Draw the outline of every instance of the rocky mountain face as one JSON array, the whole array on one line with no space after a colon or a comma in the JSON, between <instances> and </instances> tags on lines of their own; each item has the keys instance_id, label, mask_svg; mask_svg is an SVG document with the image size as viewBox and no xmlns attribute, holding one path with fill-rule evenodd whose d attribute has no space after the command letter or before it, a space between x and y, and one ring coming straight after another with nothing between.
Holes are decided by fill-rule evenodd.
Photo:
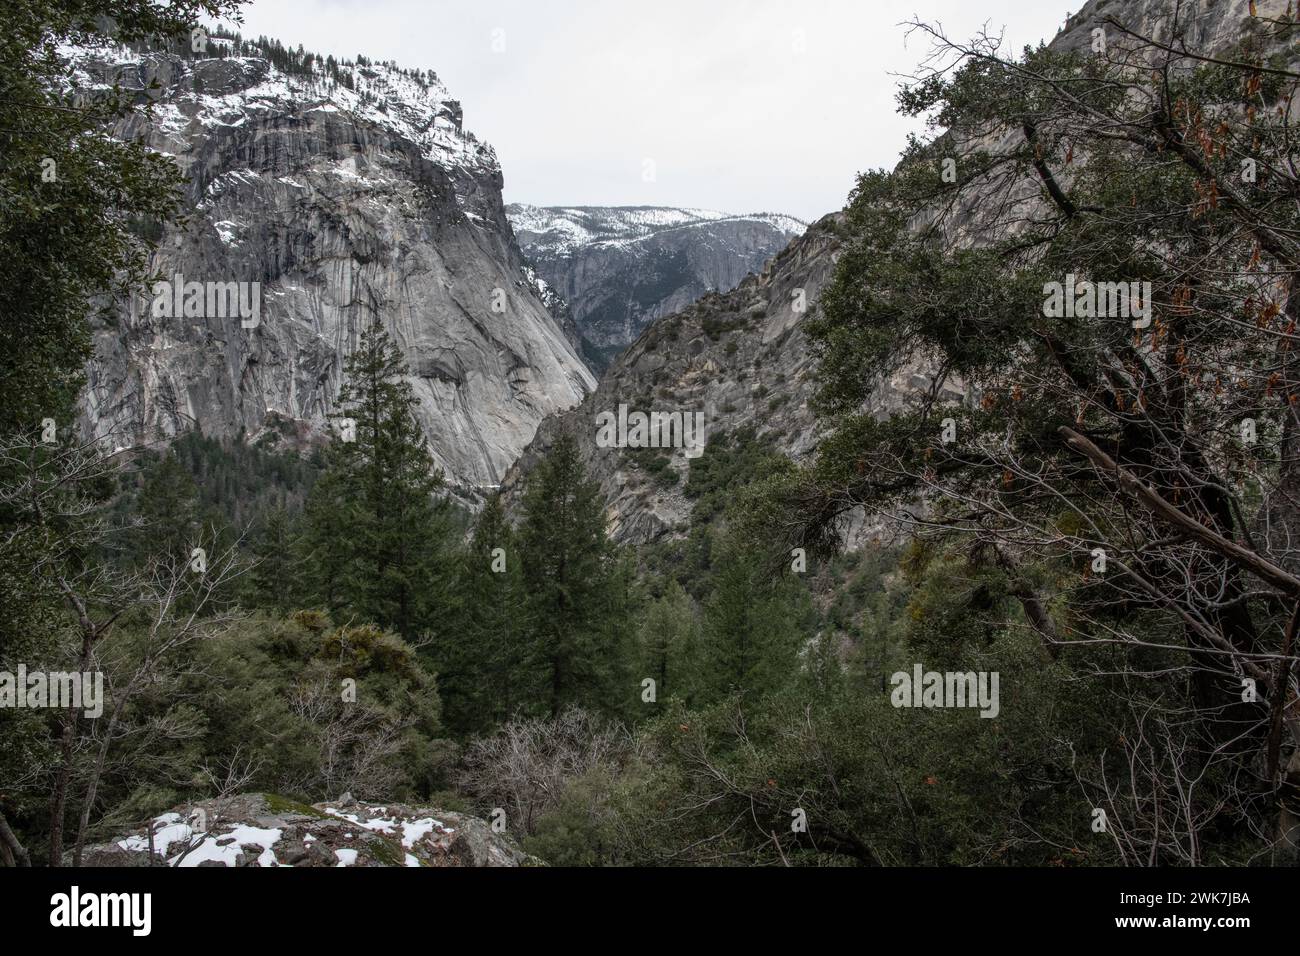
<instances>
[{"instance_id":1,"label":"rocky mountain face","mask_svg":"<svg viewBox=\"0 0 1300 956\"><path fill-rule=\"evenodd\" d=\"M369 323L382 323L409 361L420 421L437 463L468 498L498 482L546 416L574 405L596 385L593 377L542 299L513 238L501 197L502 173L493 150L462 128L461 108L433 74L363 61L341 63L212 37L207 51L189 56L111 46L66 51L86 88L115 83L156 101L152 120L125 120L112 132L171 154L187 175L188 226L163 232L153 267L181 287L172 310L157 303L175 290L146 289L138 301L115 303L115 320L98 323L84 411L86 427L122 446L168 438L198 425L210 434L285 434L302 443L325 434L346 360ZM257 316L221 299L227 283L258 304Z\"/></svg>"},{"instance_id":2,"label":"rocky mountain face","mask_svg":"<svg viewBox=\"0 0 1300 956\"><path fill-rule=\"evenodd\" d=\"M703 411L708 435L750 426L773 439L777 448L798 461L816 449L819 426L808 405L815 388L802 322L816 310L820 292L832 276L838 248L838 213L823 218L730 293L708 293L686 308L653 321L603 375L598 389L579 406L546 421L502 486L508 504L517 504L528 473L562 430L576 436L587 469L601 484L611 535L622 543L641 543L684 531L692 506L678 482L663 481L664 469L653 457L667 457L669 467L680 476L689 466L685 448L652 449L651 457L628 448L600 447L597 415L625 408L647 412ZM1094 0L1069 19L1051 45L1059 49L1089 49L1093 30L1108 16L1117 16L1133 29L1166 38L1170 6L1155 0ZM1192 34L1214 51L1227 48L1252 28L1246 0L1198 0L1183 16L1196 19ZM870 403L881 416L931 387L933 380L924 362L915 361L878 387ZM873 527L861 514L845 535L850 548L861 543ZM1260 16L1281 16L1284 0L1259 0ZM1039 202L1040 183L1026 183L1025 203ZM970 223L990 214L972 200ZM944 390L939 398L959 401L964 395ZM969 241L967 236L953 235L953 242ZM801 290L803 309L795 309Z\"/></svg>"},{"instance_id":3,"label":"rocky mountain face","mask_svg":"<svg viewBox=\"0 0 1300 956\"><path fill-rule=\"evenodd\" d=\"M169 812L106 843L86 847L82 865L93 867L148 866L199 867L363 867L386 866L427 867L511 867L539 863L481 819L453 812L397 804L375 805L357 802L347 795L332 803L304 805L276 795L254 793L204 801Z\"/></svg>"},{"instance_id":4,"label":"rocky mountain face","mask_svg":"<svg viewBox=\"0 0 1300 956\"><path fill-rule=\"evenodd\" d=\"M600 447L597 441L597 416L626 405L630 411L692 414L703 412L706 436L747 425L777 436L781 448L797 457L816 445L816 423L809 409L811 359L807 351L801 323L831 274L837 246L837 216L827 216L728 293L710 292L684 309L652 324L613 362L596 391L575 408L547 420L502 487L508 502L516 502L527 474L563 430L572 433L578 441L586 469L599 481L606 502L609 531L617 541L647 542L683 527L692 508L679 482L667 486L641 464L631 448ZM688 469L687 448L660 450L679 475Z\"/></svg>"},{"instance_id":5,"label":"rocky mountain face","mask_svg":"<svg viewBox=\"0 0 1300 956\"><path fill-rule=\"evenodd\" d=\"M598 417L608 413L617 418L623 405L627 413L703 415L706 441L723 433L751 427L792 458L801 459L816 448L820 430L809 404L815 390L804 322L816 310L822 290L832 277L840 244L841 214L829 214L728 293L710 292L684 309L650 325L613 363L594 392L578 406L547 420L501 486L508 506L518 504L528 474L562 431L576 438L586 470L599 482L606 505L607 528L619 543L643 543L685 531L693 503L682 491L692 449L686 446L644 450L631 447L602 447ZM919 363L881 385L873 399L881 415L932 383ZM653 467L656 458L667 458L667 467ZM678 480L664 480L669 468ZM849 538L860 537L861 526Z\"/></svg>"},{"instance_id":6,"label":"rocky mountain face","mask_svg":"<svg viewBox=\"0 0 1300 956\"><path fill-rule=\"evenodd\" d=\"M602 368L652 321L680 310L707 292L727 292L806 229L807 224L792 217L769 213L735 216L705 210L658 207L542 207L511 203L506 210L523 251L544 281L566 302L579 331L589 345L588 358Z\"/></svg>"},{"instance_id":7,"label":"rocky mountain face","mask_svg":"<svg viewBox=\"0 0 1300 956\"><path fill-rule=\"evenodd\" d=\"M1236 44L1250 33L1261 30L1261 19L1280 19L1289 11L1294 14L1294 6L1286 0L1192 0L1177 5L1179 23L1188 48L1212 52L1222 51ZM1160 0L1090 0L1076 13L1069 17L1050 45L1057 50L1089 51L1093 40L1092 29L1105 26L1105 19L1112 16L1133 32L1151 36L1156 42L1167 43L1171 38L1171 18L1176 5ZM1108 42L1123 41L1113 28L1108 31Z\"/></svg>"}]
</instances>

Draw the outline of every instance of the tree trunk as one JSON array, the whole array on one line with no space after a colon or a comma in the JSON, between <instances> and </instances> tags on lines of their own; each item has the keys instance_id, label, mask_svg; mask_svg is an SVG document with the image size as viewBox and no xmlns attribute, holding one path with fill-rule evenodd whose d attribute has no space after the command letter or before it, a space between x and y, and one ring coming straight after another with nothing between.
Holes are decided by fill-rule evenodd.
<instances>
[{"instance_id":1,"label":"tree trunk","mask_svg":"<svg viewBox=\"0 0 1300 956\"><path fill-rule=\"evenodd\" d=\"M13 832L3 814L0 812L0 847L4 852L4 860L6 866L31 867L31 862L28 852Z\"/></svg>"},{"instance_id":2,"label":"tree trunk","mask_svg":"<svg viewBox=\"0 0 1300 956\"><path fill-rule=\"evenodd\" d=\"M50 845L48 865L52 867L62 866L64 817L66 809L67 792L70 783L77 717L70 707L64 717L64 725L60 748L61 754L61 763L51 795L50 804Z\"/></svg>"}]
</instances>

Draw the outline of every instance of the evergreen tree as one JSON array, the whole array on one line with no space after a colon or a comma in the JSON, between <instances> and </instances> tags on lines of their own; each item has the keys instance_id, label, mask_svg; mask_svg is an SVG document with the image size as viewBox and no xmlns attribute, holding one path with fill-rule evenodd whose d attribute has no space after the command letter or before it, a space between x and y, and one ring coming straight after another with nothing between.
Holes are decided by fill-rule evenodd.
<instances>
[{"instance_id":1,"label":"evergreen tree","mask_svg":"<svg viewBox=\"0 0 1300 956\"><path fill-rule=\"evenodd\" d=\"M536 633L530 626L529 605L515 534L506 520L498 497L491 498L480 515L469 547L463 557L460 579L461 626L438 643L438 671L447 724L460 734L485 732L521 712L532 715L546 710L538 705L545 687L545 663L536 641Z\"/></svg>"},{"instance_id":2,"label":"evergreen tree","mask_svg":"<svg viewBox=\"0 0 1300 956\"><path fill-rule=\"evenodd\" d=\"M700 625L694 602L676 580L670 580L664 594L648 606L641 621L639 640L641 671L637 676L641 679L649 678L655 681L656 696L661 702L671 696L680 699L689 706L693 701L699 683Z\"/></svg>"},{"instance_id":3,"label":"evergreen tree","mask_svg":"<svg viewBox=\"0 0 1300 956\"><path fill-rule=\"evenodd\" d=\"M637 658L637 643L636 622L644 605L642 589L637 579L636 561L629 552L612 550L609 574L604 592L605 599L599 620L601 646L604 650L603 667L598 676L601 682L597 689L606 706L615 716L633 718L645 715L641 682L644 676L635 673Z\"/></svg>"},{"instance_id":4,"label":"evergreen tree","mask_svg":"<svg viewBox=\"0 0 1300 956\"><path fill-rule=\"evenodd\" d=\"M345 607L361 617L410 637L430 624L436 609L446 606L447 543L452 530L449 504L438 496L443 484L412 411L416 402L401 352L385 331L377 325L365 331L347 363L339 403L343 411L334 417L349 420L347 440L335 440L328 451L326 472L313 490L307 511L307 538L311 560L318 563L317 591L333 609Z\"/></svg>"},{"instance_id":5,"label":"evergreen tree","mask_svg":"<svg viewBox=\"0 0 1300 956\"><path fill-rule=\"evenodd\" d=\"M193 548L200 545L201 527L201 510L198 488L189 471L175 453L169 451L145 470L143 485L136 499L136 512L139 520L133 536L133 550L137 559L147 555L164 555L174 558L186 558Z\"/></svg>"},{"instance_id":6,"label":"evergreen tree","mask_svg":"<svg viewBox=\"0 0 1300 956\"><path fill-rule=\"evenodd\" d=\"M523 502L524 518L520 532L520 543L535 635L544 655L547 678L546 698L552 715L558 715L567 703L601 707L608 705L613 664L602 614L606 606L611 569L611 549L605 535L602 505L597 484L586 478L573 436L562 435L531 477Z\"/></svg>"},{"instance_id":7,"label":"evergreen tree","mask_svg":"<svg viewBox=\"0 0 1300 956\"><path fill-rule=\"evenodd\" d=\"M783 686L795 675L801 628L808 600L806 592L794 581L772 582L757 562L734 542L725 543L716 571L714 589L705 605L702 683L705 693L714 701L736 691L752 695L765 693Z\"/></svg>"},{"instance_id":8,"label":"evergreen tree","mask_svg":"<svg viewBox=\"0 0 1300 956\"><path fill-rule=\"evenodd\" d=\"M100 307L117 305L148 281L151 228L181 212L183 176L173 159L134 138L126 141L102 133L115 122L136 122L145 109L130 90L88 90L75 64L55 51L64 44L94 45L107 39L133 41L148 36L185 37L198 16L218 18L234 13L238 4L224 0L112 3L102 0L6 4L0 40L0 140L5 158L0 167L0 335L0 432L27 431L51 417L64 429L71 423L92 345L89 319Z\"/></svg>"},{"instance_id":9,"label":"evergreen tree","mask_svg":"<svg viewBox=\"0 0 1300 956\"><path fill-rule=\"evenodd\" d=\"M249 577L248 601L255 606L272 608L284 615L292 609L297 596L297 570L295 558L292 521L287 511L277 507L269 513L252 550L256 563Z\"/></svg>"},{"instance_id":10,"label":"evergreen tree","mask_svg":"<svg viewBox=\"0 0 1300 956\"><path fill-rule=\"evenodd\" d=\"M310 602L326 609L335 617L346 605L349 592L345 589L352 556L344 536L351 522L346 512L349 505L344 472L328 466L313 487L304 505L301 532L293 544L298 565L304 569L304 590ZM334 456L327 452L325 459L330 463Z\"/></svg>"}]
</instances>

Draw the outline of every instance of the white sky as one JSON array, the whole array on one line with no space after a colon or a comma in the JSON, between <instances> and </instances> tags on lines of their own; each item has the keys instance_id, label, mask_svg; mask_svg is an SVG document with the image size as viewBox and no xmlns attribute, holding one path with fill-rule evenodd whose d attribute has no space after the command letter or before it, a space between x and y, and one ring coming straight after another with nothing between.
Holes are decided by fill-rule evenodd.
<instances>
[{"instance_id":1,"label":"white sky","mask_svg":"<svg viewBox=\"0 0 1300 956\"><path fill-rule=\"evenodd\" d=\"M858 170L893 165L917 122L895 114L896 74L911 71L930 48L920 36L907 37L902 22L915 15L964 40L984 25L1005 34L1013 49L1051 37L1083 0L449 0L256 0L245 9L243 33L278 37L286 44L351 58L357 54L435 71L464 107L465 127L496 148L503 169L506 200L546 205L661 205L703 207L737 213L775 210L810 220L843 206ZM654 162L654 181L644 177L646 159Z\"/></svg>"}]
</instances>

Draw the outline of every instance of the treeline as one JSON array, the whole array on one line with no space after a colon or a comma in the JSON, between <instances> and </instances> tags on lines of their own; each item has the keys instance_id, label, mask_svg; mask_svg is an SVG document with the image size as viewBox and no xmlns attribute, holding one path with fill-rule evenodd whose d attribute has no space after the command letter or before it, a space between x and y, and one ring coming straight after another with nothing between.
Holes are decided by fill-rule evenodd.
<instances>
[{"instance_id":1,"label":"treeline","mask_svg":"<svg viewBox=\"0 0 1300 956\"><path fill-rule=\"evenodd\" d=\"M388 70L392 70L426 88L439 80L435 72L418 68L404 68L391 61L375 61L360 54L353 59L340 59L331 54L323 55L307 50L300 44L296 47L286 46L281 40L260 35L255 39L245 38L241 33L219 25L209 30L204 27L202 49L195 49L194 38L187 32L183 38L163 39L156 36L142 37L124 42L126 46L138 53L162 50L187 59L223 58L229 56L266 58L279 72L299 76L323 76L354 91L357 87L356 73L372 69L377 65Z\"/></svg>"},{"instance_id":2,"label":"treeline","mask_svg":"<svg viewBox=\"0 0 1300 956\"><path fill-rule=\"evenodd\" d=\"M167 43L184 53L196 15L225 17L237 4L212 2L46 10L13 17L0 73L9 93L0 106L10 160L0 170L3 323L0 373L0 672L68 672L103 677L103 698L85 706L0 706L0 864L76 862L87 845L190 799L262 788L309 800L354 794L487 808L507 778L536 812L515 818L515 835L532 841L549 826L556 859L622 860L626 851L566 822L574 807L602 827L611 796L601 782L611 756L623 760L632 728L680 707L720 707L738 695L756 702L804 680L810 639L843 633L815 625L809 590L792 579L775 588L749 557L756 546L702 519L739 483L762 477L756 468L712 465L734 451L721 440L687 488L701 503L701 520L688 540L632 556L608 542L602 503L568 439L559 441L530 481L514 526L492 502L470 526L451 508L410 411L412 398L397 354L380 330L370 329L346 371L336 438L317 456L303 460L193 433L162 453L115 452L80 437L74 423L92 343L87 317L106 288L143 286L158 233L130 227L180 214L182 176L170 158L98 135L99 113L66 109L67 65L45 55L46 41ZM515 736L540 746L544 775L510 776L499 745ZM105 108L129 113L142 107L105 93ZM108 33L93 12L117 15ZM655 796L644 806L653 818L664 801ZM41 176L51 159L59 175Z\"/></svg>"},{"instance_id":3,"label":"treeline","mask_svg":"<svg viewBox=\"0 0 1300 956\"><path fill-rule=\"evenodd\" d=\"M1126 865L1294 864L1300 856L1300 705L1297 671L1300 387L1295 345L1299 260L1294 108L1300 77L1286 53L1297 39L1294 11L1260 14L1253 5L1238 11L1168 10L1146 35L1109 17L1069 25L1075 41L1009 55L993 37L962 43L917 22L937 52L898 98L904 113L934 118L936 129L911 141L898 168L863 173L843 217L835 275L806 326L817 361L817 411L826 430L814 456L725 501L731 533L757 545L746 566L805 547L811 567L827 566L863 515L894 514L909 542L896 567L880 567L882 589L855 606L857 643L805 642L790 681L762 692L682 704L623 738L600 737L577 718L510 727L470 750L471 790L534 821L530 838L547 858L571 862ZM999 677L999 708L984 715L941 694L919 707L879 679L914 670ZM926 389L879 415L879 387L912 375L918 360L932 377ZM514 779L551 780L557 751L580 770L543 802ZM812 593L827 615L855 582ZM1240 37L1229 49L1211 47L1203 17L1216 20L1214 35ZM1068 288L1068 308L1049 296Z\"/></svg>"}]
</instances>

